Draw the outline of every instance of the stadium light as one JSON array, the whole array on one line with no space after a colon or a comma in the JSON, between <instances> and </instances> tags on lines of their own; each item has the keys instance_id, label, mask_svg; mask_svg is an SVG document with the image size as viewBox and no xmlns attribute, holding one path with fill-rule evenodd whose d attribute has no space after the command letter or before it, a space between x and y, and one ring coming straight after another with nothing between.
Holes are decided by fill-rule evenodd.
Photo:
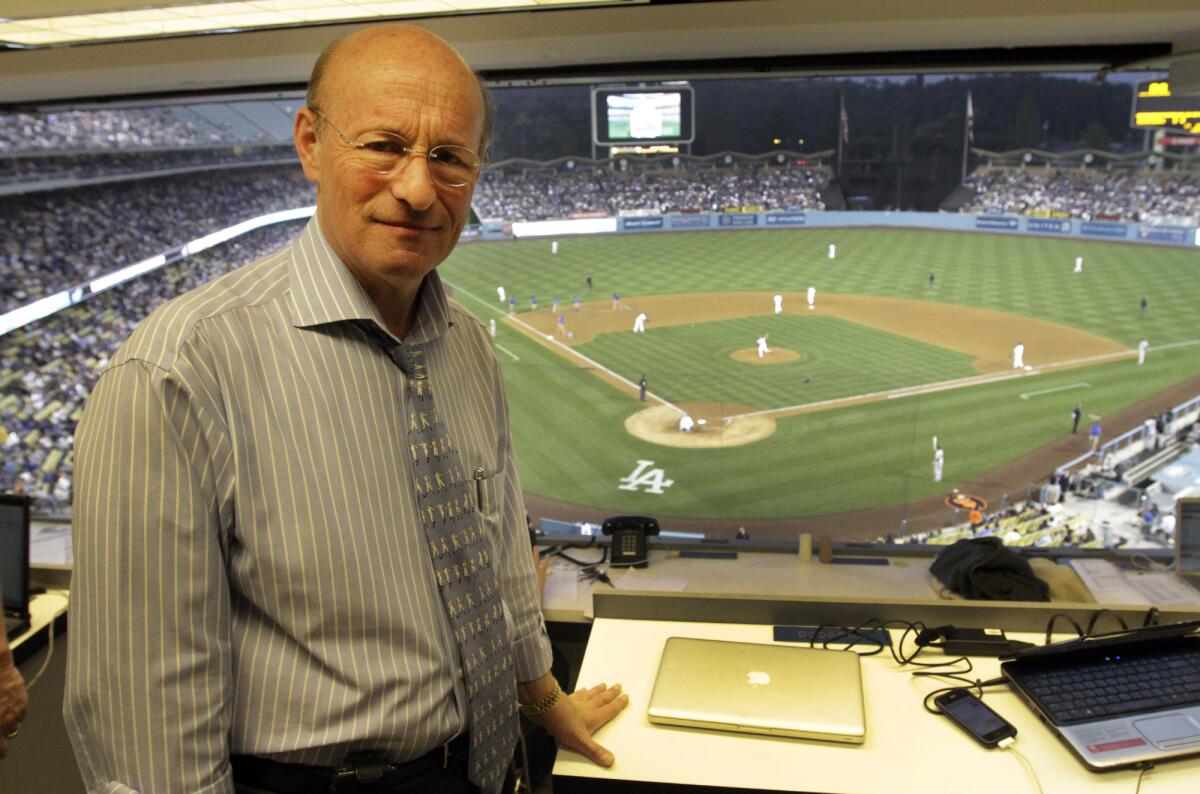
<instances>
[{"instance_id":1,"label":"stadium light","mask_svg":"<svg viewBox=\"0 0 1200 794\"><path fill-rule=\"evenodd\" d=\"M298 26L319 23L453 15L484 12L540 10L550 8L644 4L646 0L235 0L231 2L211 2L192 5L173 5L92 13L0 19L0 45L34 48L114 41Z\"/></svg>"}]
</instances>

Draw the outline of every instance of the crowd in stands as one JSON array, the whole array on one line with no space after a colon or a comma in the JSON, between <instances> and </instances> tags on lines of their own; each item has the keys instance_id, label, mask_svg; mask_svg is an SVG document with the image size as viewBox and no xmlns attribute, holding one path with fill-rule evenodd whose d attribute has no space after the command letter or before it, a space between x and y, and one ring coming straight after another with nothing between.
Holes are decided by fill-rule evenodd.
<instances>
[{"instance_id":1,"label":"crowd in stands","mask_svg":"<svg viewBox=\"0 0 1200 794\"><path fill-rule=\"evenodd\" d=\"M616 214L641 211L655 213L718 211L728 208L754 206L768 210L791 209L825 209L819 193L830 180L829 170L763 163L722 165L704 164L629 171L602 167L567 170L559 168L497 169L484 173L475 192L475 207L481 219L542 220L587 213Z\"/></svg>"},{"instance_id":2,"label":"crowd in stands","mask_svg":"<svg viewBox=\"0 0 1200 794\"><path fill-rule=\"evenodd\" d=\"M1151 223L1194 225L1200 223L1200 174L1181 170L1161 171L1119 171L1096 168L985 168L972 173L966 183L978 193L961 210L965 212L1000 212L1018 214L1047 214L1091 220L1104 219Z\"/></svg>"},{"instance_id":3,"label":"crowd in stands","mask_svg":"<svg viewBox=\"0 0 1200 794\"><path fill-rule=\"evenodd\" d=\"M72 440L85 400L111 355L141 319L161 303L219 275L279 248L298 234L304 223L299 221L265 227L121 285L77 305L0 338L0 446L3 464L0 468L0 492L15 491L37 495L41 511L63 510L70 501L73 464Z\"/></svg>"},{"instance_id":4,"label":"crowd in stands","mask_svg":"<svg viewBox=\"0 0 1200 794\"><path fill-rule=\"evenodd\" d=\"M86 152L21 156L0 154L0 186L21 183L27 185L54 180L78 180L129 175L147 175L170 170L194 170L222 166L243 166L266 163L295 162L295 153L290 143L252 147L225 146L185 149Z\"/></svg>"},{"instance_id":5,"label":"crowd in stands","mask_svg":"<svg viewBox=\"0 0 1200 794\"><path fill-rule=\"evenodd\" d=\"M128 183L118 183L0 199L0 312L7 311L86 280L158 254L169 248L239 221L270 212L314 204L315 192L297 165L206 172Z\"/></svg>"},{"instance_id":6,"label":"crowd in stands","mask_svg":"<svg viewBox=\"0 0 1200 794\"><path fill-rule=\"evenodd\" d=\"M208 122L202 128L182 118L168 106L115 109L67 110L59 112L33 113L18 112L0 113L0 152L48 150L83 150L180 147L236 142L229 129Z\"/></svg>"}]
</instances>

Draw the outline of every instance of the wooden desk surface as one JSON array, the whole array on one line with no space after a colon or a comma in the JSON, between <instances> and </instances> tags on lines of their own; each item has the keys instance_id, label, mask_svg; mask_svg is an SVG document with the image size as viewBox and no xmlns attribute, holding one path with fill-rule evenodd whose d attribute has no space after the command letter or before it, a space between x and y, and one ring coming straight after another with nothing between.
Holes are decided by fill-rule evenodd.
<instances>
[{"instance_id":1,"label":"wooden desk surface","mask_svg":"<svg viewBox=\"0 0 1200 794\"><path fill-rule=\"evenodd\" d=\"M943 685L930 678L914 678L885 654L862 659L867 719L867 743L857 747L810 741L744 736L713 731L652 725L645 716L663 644L669 635L770 643L772 626L605 619L595 620L578 681L580 686L620 682L631 699L626 711L597 734L597 740L613 752L617 760L611 769L599 768L574 752L560 749L553 775L556 794L569 794L576 785L608 781L620 792L625 781L788 791L833 792L887 791L920 794L1034 794L1038 789L1017 757L1008 751L983 749L943 717L924 712L923 695ZM1101 774L1090 773L1007 687L988 688L985 701L1019 729L1015 747L1032 763L1045 794L1108 792L1134 793L1139 772L1126 770ZM1200 784L1200 757L1166 763L1147 772L1140 787L1143 794L1192 794ZM993 677L999 673L996 659L977 659L972 676Z\"/></svg>"}]
</instances>

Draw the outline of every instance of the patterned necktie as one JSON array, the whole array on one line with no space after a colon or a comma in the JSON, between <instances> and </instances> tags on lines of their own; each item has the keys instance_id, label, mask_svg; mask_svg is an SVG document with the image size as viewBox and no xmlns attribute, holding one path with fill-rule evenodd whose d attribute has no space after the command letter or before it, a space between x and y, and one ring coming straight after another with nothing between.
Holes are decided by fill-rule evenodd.
<instances>
[{"instance_id":1,"label":"patterned necktie","mask_svg":"<svg viewBox=\"0 0 1200 794\"><path fill-rule=\"evenodd\" d=\"M371 323L365 326L373 339L408 378L406 417L415 495L441 596L460 650L466 687L470 737L469 780L486 792L498 792L517 742L516 687L514 667L498 582L488 540L483 537L478 516L476 484L463 469L457 449L435 406L421 349L407 343L397 343ZM475 470L473 477L482 476L482 470Z\"/></svg>"}]
</instances>

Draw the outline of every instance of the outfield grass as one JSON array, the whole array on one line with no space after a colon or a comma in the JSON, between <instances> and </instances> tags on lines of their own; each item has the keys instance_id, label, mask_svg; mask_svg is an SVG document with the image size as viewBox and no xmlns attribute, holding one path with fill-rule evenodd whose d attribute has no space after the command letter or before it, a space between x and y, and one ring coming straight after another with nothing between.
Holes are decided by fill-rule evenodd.
<instances>
[{"instance_id":1,"label":"outfield grass","mask_svg":"<svg viewBox=\"0 0 1200 794\"><path fill-rule=\"evenodd\" d=\"M1142 367L1126 361L780 419L772 437L744 447L696 450L665 448L633 438L624 431L623 419L643 406L585 370L502 325L497 344L512 406L512 422L525 490L545 496L595 506L656 514L744 518L829 514L916 499L981 475L1070 431L1070 408L1082 401L1085 413L1103 416L1200 372L1200 288L1195 277L1200 255L1192 250L997 235L896 230L800 230L786 231L672 233L563 239L558 256L551 256L549 240L462 245L441 269L462 304L485 320L500 315L495 289L501 283L523 308L533 294L544 307L555 294L568 306L573 294L608 303L615 289L628 301L641 294L746 290L839 292L916 298L1007 311L1078 327L1133 347L1143 335L1152 343L1149 361ZM805 345L788 344L785 318L772 318L771 343L804 351L808 359L787 366L727 368L729 351L752 345L762 321L755 318L650 330L642 339L628 333L602 335L579 350L632 381L649 371L653 389L673 400L725 400L774 407L969 375L966 356L827 317L804 318ZM639 459L653 460L675 484L659 495L616 489ZM944 483L932 483L930 437L937 434L947 452ZM1075 255L1085 256L1084 274L1072 274ZM837 242L838 260L826 259L828 242ZM1137 304L1144 294L1150 307L1143 317ZM589 274L596 288L589 296L583 279ZM928 290L929 272L937 275L937 290Z\"/></svg>"}]
</instances>

